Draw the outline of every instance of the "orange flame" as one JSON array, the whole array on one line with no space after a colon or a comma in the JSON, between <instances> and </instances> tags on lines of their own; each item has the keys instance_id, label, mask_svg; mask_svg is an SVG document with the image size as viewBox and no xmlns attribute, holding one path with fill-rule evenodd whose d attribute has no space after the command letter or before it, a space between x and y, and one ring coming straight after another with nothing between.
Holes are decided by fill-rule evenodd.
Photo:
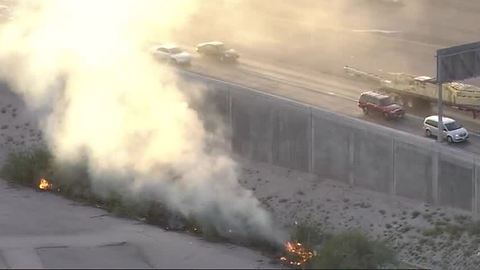
<instances>
[{"instance_id":1,"label":"orange flame","mask_svg":"<svg viewBox=\"0 0 480 270\"><path fill-rule=\"evenodd\" d=\"M44 178L42 178L41 180L40 178L39 186L38 184L39 189L44 190L48 190L52 189L52 184L48 182L49 181Z\"/></svg>"},{"instance_id":2,"label":"orange flame","mask_svg":"<svg viewBox=\"0 0 480 270\"><path fill-rule=\"evenodd\" d=\"M298 242L295 243L288 241L285 244L285 248L287 253L286 256L279 257L281 261L291 265L301 266L307 262L314 256L313 252L305 248L302 244Z\"/></svg>"}]
</instances>

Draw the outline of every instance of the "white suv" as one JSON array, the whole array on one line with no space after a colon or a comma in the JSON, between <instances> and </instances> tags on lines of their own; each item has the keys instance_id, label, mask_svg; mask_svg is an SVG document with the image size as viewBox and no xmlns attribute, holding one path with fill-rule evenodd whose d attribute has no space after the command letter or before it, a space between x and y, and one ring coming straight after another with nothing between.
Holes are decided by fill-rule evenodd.
<instances>
[{"instance_id":1,"label":"white suv","mask_svg":"<svg viewBox=\"0 0 480 270\"><path fill-rule=\"evenodd\" d=\"M457 142L466 141L469 136L468 131L454 120L447 117L443 117L442 119L444 127L443 138L446 138L449 143ZM423 123L423 127L425 131L426 137L434 136L438 136L438 115L426 117Z\"/></svg>"}]
</instances>

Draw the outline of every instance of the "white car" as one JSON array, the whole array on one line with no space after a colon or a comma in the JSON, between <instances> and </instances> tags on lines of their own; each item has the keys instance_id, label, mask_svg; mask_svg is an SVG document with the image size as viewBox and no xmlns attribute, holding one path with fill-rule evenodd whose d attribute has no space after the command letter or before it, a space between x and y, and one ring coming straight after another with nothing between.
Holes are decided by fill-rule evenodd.
<instances>
[{"instance_id":1,"label":"white car","mask_svg":"<svg viewBox=\"0 0 480 270\"><path fill-rule=\"evenodd\" d=\"M447 117L443 117L442 119L444 127L443 134L442 132L442 137L446 139L449 143L465 141L468 139L469 135L467 130L463 127L459 123L452 119ZM438 136L439 132L438 125L438 115L434 115L425 118L423 124L424 129L427 137L434 136Z\"/></svg>"},{"instance_id":2,"label":"white car","mask_svg":"<svg viewBox=\"0 0 480 270\"><path fill-rule=\"evenodd\" d=\"M184 51L179 47L174 45L159 45L161 46L156 46L152 48L152 53L155 57L157 60L180 65L191 65L192 55Z\"/></svg>"},{"instance_id":3,"label":"white car","mask_svg":"<svg viewBox=\"0 0 480 270\"><path fill-rule=\"evenodd\" d=\"M223 42L217 41L207 42L201 43L196 46L196 50L200 55L212 58L217 59L222 62L235 62L240 57L237 51L233 49L229 49L225 46Z\"/></svg>"}]
</instances>

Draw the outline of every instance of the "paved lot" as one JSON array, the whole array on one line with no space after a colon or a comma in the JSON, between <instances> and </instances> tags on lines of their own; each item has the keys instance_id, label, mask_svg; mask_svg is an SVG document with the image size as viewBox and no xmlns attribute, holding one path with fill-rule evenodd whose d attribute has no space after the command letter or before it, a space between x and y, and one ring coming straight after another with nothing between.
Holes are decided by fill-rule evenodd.
<instances>
[{"instance_id":1,"label":"paved lot","mask_svg":"<svg viewBox=\"0 0 480 270\"><path fill-rule=\"evenodd\" d=\"M10 186L4 181L0 179L0 268L274 268L280 266L270 264L270 259L248 249L227 244L210 243L196 237L185 234L170 232L132 220L121 219L113 217L101 209L83 206L50 193L37 191L30 189Z\"/></svg>"}]
</instances>

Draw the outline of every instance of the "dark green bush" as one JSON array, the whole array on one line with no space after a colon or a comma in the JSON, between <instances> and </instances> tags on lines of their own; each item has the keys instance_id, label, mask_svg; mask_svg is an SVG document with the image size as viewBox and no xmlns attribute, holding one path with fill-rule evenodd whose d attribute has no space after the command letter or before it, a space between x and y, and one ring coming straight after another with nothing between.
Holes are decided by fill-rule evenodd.
<instances>
[{"instance_id":1,"label":"dark green bush","mask_svg":"<svg viewBox=\"0 0 480 270\"><path fill-rule=\"evenodd\" d=\"M91 183L86 160L75 162L77 163L65 162L61 162L54 159L52 167L52 175L51 179L55 186L59 188L62 195L71 199L84 201L91 203L98 203L99 199L98 196L94 195L91 188Z\"/></svg>"},{"instance_id":2,"label":"dark green bush","mask_svg":"<svg viewBox=\"0 0 480 270\"><path fill-rule=\"evenodd\" d=\"M44 177L48 178L51 174L51 170L52 156L48 149L39 147L34 149L19 151L9 153L5 162L0 172L1 177L8 181L30 186L37 186L40 178Z\"/></svg>"},{"instance_id":3,"label":"dark green bush","mask_svg":"<svg viewBox=\"0 0 480 270\"><path fill-rule=\"evenodd\" d=\"M360 232L354 231L352 232L347 232L332 236L327 240L320 250L317 255L312 258L307 267L309 268L322 269L373 269L392 265L396 263L393 251L383 242L370 240Z\"/></svg>"}]
</instances>

